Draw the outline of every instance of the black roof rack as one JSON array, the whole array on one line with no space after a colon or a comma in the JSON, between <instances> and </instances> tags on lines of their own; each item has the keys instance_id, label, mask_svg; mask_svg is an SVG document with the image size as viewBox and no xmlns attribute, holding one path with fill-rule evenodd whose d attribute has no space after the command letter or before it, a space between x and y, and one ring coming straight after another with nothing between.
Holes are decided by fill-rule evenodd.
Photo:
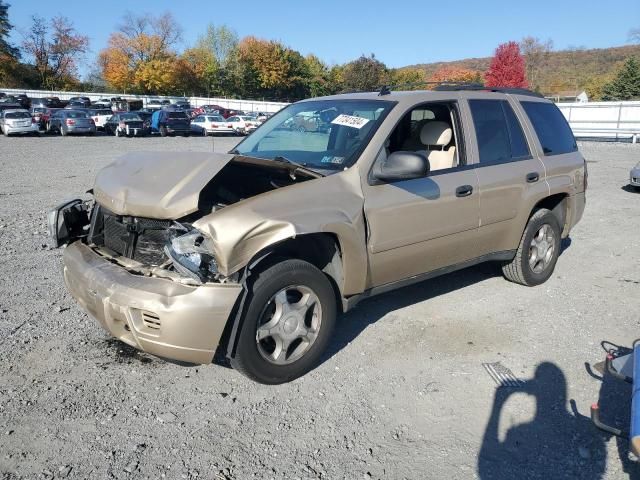
<instances>
[{"instance_id":1,"label":"black roof rack","mask_svg":"<svg viewBox=\"0 0 640 480\"><path fill-rule=\"evenodd\" d=\"M396 91L408 88L413 89L417 87L426 86L431 87L431 91L483 91L510 94L516 94L544 98L543 94L522 88L500 87L488 87L479 83L457 82L427 82L418 82L395 85L382 85L378 91L378 96L383 96L391 94L392 90ZM361 93L370 92L371 90L344 90L339 93Z\"/></svg>"},{"instance_id":2,"label":"black roof rack","mask_svg":"<svg viewBox=\"0 0 640 480\"><path fill-rule=\"evenodd\" d=\"M538 97L539 98L544 98L544 96L539 93L523 88L501 87L487 87L481 84L473 83L465 83L445 82L433 88L436 91L485 91L509 94L515 94Z\"/></svg>"}]
</instances>

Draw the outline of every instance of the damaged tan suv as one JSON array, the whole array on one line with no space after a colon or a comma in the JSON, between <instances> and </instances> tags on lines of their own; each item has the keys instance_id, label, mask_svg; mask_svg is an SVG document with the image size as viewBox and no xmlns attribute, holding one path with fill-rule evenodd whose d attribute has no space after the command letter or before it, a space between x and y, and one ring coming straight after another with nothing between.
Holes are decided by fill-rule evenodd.
<instances>
[{"instance_id":1,"label":"damaged tan suv","mask_svg":"<svg viewBox=\"0 0 640 480\"><path fill-rule=\"evenodd\" d=\"M49 227L58 246L64 244L64 279L71 294L107 331L127 344L160 357L193 363L210 363L216 351L227 356L234 367L258 382L275 384L293 380L316 366L330 341L337 315L370 296L485 261L500 261L506 279L531 287L547 280L554 270L562 242L583 215L587 178L586 165L562 113L550 102L528 91L441 87L433 91L362 93L333 96L298 102L277 113L229 153L132 153L98 172L90 201L77 199L49 212ZM292 118L311 115L324 125L311 132L288 128Z\"/></svg>"}]
</instances>

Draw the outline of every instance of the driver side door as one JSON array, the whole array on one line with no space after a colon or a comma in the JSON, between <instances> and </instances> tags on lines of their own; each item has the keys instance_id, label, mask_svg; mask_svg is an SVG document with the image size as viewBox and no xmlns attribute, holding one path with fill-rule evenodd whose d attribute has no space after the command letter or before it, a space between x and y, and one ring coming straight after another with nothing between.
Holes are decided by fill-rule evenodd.
<instances>
[{"instance_id":1,"label":"driver side door","mask_svg":"<svg viewBox=\"0 0 640 480\"><path fill-rule=\"evenodd\" d=\"M464 141L457 120L453 120L452 125L456 130L454 136L460 156L459 164L455 167L432 171L426 177L380 184L365 183L363 187L365 199L364 208L368 229L367 245L370 262L370 287L377 287L461 263L476 257L479 222L479 202L478 179L472 164L464 154ZM383 148L376 161L383 161L387 154Z\"/></svg>"}]
</instances>

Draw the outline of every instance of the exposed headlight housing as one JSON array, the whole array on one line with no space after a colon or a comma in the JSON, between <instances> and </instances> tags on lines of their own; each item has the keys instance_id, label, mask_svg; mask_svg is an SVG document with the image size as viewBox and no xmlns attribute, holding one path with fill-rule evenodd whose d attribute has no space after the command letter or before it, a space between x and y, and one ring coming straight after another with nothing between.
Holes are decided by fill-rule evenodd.
<instances>
[{"instance_id":1,"label":"exposed headlight housing","mask_svg":"<svg viewBox=\"0 0 640 480\"><path fill-rule=\"evenodd\" d=\"M173 261L174 268L182 274L203 283L214 278L218 272L217 264L213 255L212 241L198 230L193 229L185 234L173 238L165 247L165 252Z\"/></svg>"}]
</instances>

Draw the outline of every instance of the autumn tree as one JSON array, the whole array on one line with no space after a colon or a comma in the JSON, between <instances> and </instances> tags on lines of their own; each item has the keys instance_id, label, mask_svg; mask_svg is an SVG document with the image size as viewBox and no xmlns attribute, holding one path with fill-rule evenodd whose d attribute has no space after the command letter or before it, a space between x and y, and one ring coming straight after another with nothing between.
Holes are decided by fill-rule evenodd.
<instances>
[{"instance_id":1,"label":"autumn tree","mask_svg":"<svg viewBox=\"0 0 640 480\"><path fill-rule=\"evenodd\" d=\"M242 39L238 46L238 59L240 63L240 72L243 95L258 97L298 99L308 96L307 80L308 72L304 59L299 52L293 50L276 41L260 39L250 36Z\"/></svg>"},{"instance_id":2,"label":"autumn tree","mask_svg":"<svg viewBox=\"0 0 640 480\"><path fill-rule=\"evenodd\" d=\"M375 58L374 54L368 57L363 55L357 59L345 65L342 73L343 81L343 86L345 90L370 91L379 89L383 84L387 83L387 68L385 64Z\"/></svg>"},{"instance_id":3,"label":"autumn tree","mask_svg":"<svg viewBox=\"0 0 640 480\"><path fill-rule=\"evenodd\" d=\"M437 69L432 75L429 82L448 82L471 83L482 83L482 74L476 70L474 70L462 67L452 66L445 65Z\"/></svg>"},{"instance_id":4,"label":"autumn tree","mask_svg":"<svg viewBox=\"0 0 640 480\"><path fill-rule=\"evenodd\" d=\"M100 52L98 61L102 70L102 76L111 87L121 91L131 90L143 93L170 93L176 86L177 55L174 50L181 38L182 30L170 13L166 13L157 17L146 15L135 16L129 13L125 17L118 30L110 35L107 47Z\"/></svg>"},{"instance_id":5,"label":"autumn tree","mask_svg":"<svg viewBox=\"0 0 640 480\"><path fill-rule=\"evenodd\" d=\"M491 62L489 68L485 74L485 85L488 87L497 87L528 88L525 71L525 62L520 52L518 43L511 41L506 43L499 45Z\"/></svg>"},{"instance_id":6,"label":"autumn tree","mask_svg":"<svg viewBox=\"0 0 640 480\"><path fill-rule=\"evenodd\" d=\"M87 36L78 34L69 19L62 17L55 17L48 23L43 17L33 16L31 27L25 35L23 43L23 49L31 59L39 75L40 85L45 88L52 89L57 89L77 83L77 66L89 49L89 40Z\"/></svg>"},{"instance_id":7,"label":"autumn tree","mask_svg":"<svg viewBox=\"0 0 640 480\"><path fill-rule=\"evenodd\" d=\"M526 78L533 89L540 90L542 87L540 80L541 74L547 66L550 54L553 50L553 41L549 39L545 41L541 41L537 37L527 36L522 39L519 44L521 52L525 59Z\"/></svg>"},{"instance_id":8,"label":"autumn tree","mask_svg":"<svg viewBox=\"0 0 640 480\"><path fill-rule=\"evenodd\" d=\"M602 99L606 101L613 100L630 100L640 98L640 64L635 57L629 57L611 82L605 85L602 89Z\"/></svg>"},{"instance_id":9,"label":"autumn tree","mask_svg":"<svg viewBox=\"0 0 640 480\"><path fill-rule=\"evenodd\" d=\"M424 70L419 68L408 68L402 68L394 69L389 71L389 83L392 88L404 90L424 89L426 82L426 74Z\"/></svg>"}]
</instances>

